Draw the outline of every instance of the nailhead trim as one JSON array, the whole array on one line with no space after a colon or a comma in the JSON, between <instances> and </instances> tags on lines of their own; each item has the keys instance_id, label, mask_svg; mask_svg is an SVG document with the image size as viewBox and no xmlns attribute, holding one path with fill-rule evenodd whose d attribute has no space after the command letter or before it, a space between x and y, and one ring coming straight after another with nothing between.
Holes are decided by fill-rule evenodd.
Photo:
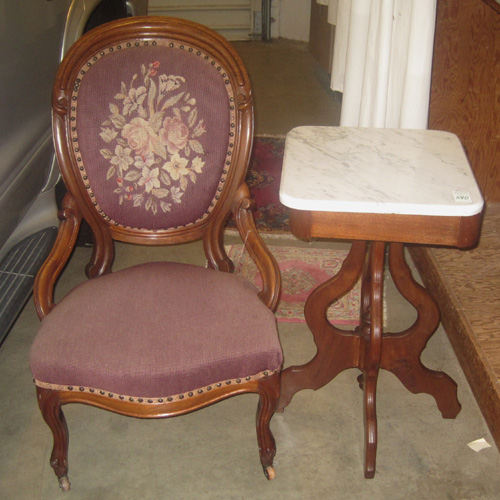
<instances>
[{"instance_id":1,"label":"nailhead trim","mask_svg":"<svg viewBox=\"0 0 500 500\"><path fill-rule=\"evenodd\" d=\"M114 52L115 48L119 50L127 48L134 48L142 46L149 46L150 41L130 41L115 46L111 46L95 55L82 66L79 73L83 76L99 59ZM207 61L219 72L226 86L230 102L234 104L235 100L233 95L231 86L225 70L207 55L198 50L196 52L190 46L189 52L193 53ZM186 50L185 45L163 40L155 40L150 43L154 46L164 45L181 50ZM83 79L77 78L71 99L77 106L78 95L80 84ZM211 212L217 203L211 202L209 208L198 220L183 227L191 226L205 219ZM230 129L236 129L235 116L235 105L230 105ZM234 148L234 144L229 144L226 159L226 165L231 165L231 156ZM119 223L104 215L103 217L116 226L127 228L131 227ZM70 118L71 121L76 121L77 109L74 105L71 109ZM226 180L227 170L223 170L221 180L217 191L221 192L221 184ZM78 138L76 134L76 128L72 127L73 141L78 148ZM155 231L159 233L180 229L180 226L163 230ZM103 211L93 199L93 205L97 207L100 213ZM79 162L83 161L80 156L75 159ZM217 202L220 197L215 195L214 201ZM230 132L230 136L234 138L234 132ZM84 173L85 169L81 167L80 171ZM152 230L144 228L131 228L137 229ZM90 197L94 198L93 192ZM74 150L79 152L79 149Z\"/></svg>"},{"instance_id":2,"label":"nailhead trim","mask_svg":"<svg viewBox=\"0 0 500 500\"><path fill-rule=\"evenodd\" d=\"M161 404L165 402L176 402L195 397L204 393L212 391L214 386L218 388L223 386L236 385L270 376L278 372L280 370L270 371L266 370L255 375L239 378L227 380L189 391L185 393L169 396L164 396L160 398L148 398L126 395L118 394L95 388L79 386L77 392L94 394L98 394L107 398L112 399L116 398L122 401L126 399L131 402L137 402L142 403L146 400L148 404ZM70 386L47 383L34 379L34 383L39 387L46 389L61 391L75 391L75 386Z\"/></svg>"}]
</instances>

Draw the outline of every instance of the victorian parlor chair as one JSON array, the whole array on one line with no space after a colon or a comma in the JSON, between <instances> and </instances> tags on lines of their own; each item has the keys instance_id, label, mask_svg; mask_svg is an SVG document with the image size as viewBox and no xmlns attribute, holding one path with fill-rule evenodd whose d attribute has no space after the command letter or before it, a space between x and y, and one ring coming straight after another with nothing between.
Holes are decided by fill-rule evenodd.
<instances>
[{"instance_id":1,"label":"victorian parlor chair","mask_svg":"<svg viewBox=\"0 0 500 500\"><path fill-rule=\"evenodd\" d=\"M237 53L223 37L201 25L172 18L146 17L115 21L95 29L75 43L60 66L53 89L53 128L55 148L67 191L60 212L60 228L55 246L36 279L34 295L41 326L30 351L30 363L42 414L54 436L51 464L64 491L68 489L68 432L61 406L70 403L83 403L132 417L157 418L181 415L241 393L258 393L257 434L261 462L268 479L274 478L273 458L277 449L269 426L279 398L282 357L273 310L278 302L279 268L255 229L252 212L252 202L245 180L253 136L253 104L247 73ZM141 264L113 273L114 240L135 244L153 245L185 243L202 238L209 268L170 262ZM80 284L55 305L52 290L73 250L82 219L90 225L94 239L93 254L85 272L90 279ZM234 268L223 247L224 224L233 213L240 235L264 278L261 291L232 272Z\"/></svg>"}]
</instances>

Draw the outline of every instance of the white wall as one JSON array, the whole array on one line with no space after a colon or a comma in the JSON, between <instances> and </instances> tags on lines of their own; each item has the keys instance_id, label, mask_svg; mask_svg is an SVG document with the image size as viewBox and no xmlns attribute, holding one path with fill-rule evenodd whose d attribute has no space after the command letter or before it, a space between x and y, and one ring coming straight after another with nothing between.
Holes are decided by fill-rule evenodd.
<instances>
[{"instance_id":1,"label":"white wall","mask_svg":"<svg viewBox=\"0 0 500 500\"><path fill-rule=\"evenodd\" d=\"M307 41L309 40L311 0L272 0L272 9L271 13L275 21L272 26L272 38L280 37L294 40Z\"/></svg>"}]
</instances>

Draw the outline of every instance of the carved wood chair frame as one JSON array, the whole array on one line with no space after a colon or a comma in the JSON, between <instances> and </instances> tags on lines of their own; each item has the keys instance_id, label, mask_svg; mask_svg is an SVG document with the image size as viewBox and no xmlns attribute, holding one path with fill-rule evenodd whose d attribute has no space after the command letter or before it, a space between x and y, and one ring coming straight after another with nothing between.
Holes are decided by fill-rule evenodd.
<instances>
[{"instance_id":1,"label":"carved wood chair frame","mask_svg":"<svg viewBox=\"0 0 500 500\"><path fill-rule=\"evenodd\" d=\"M90 225L94 238L93 253L85 271L91 280L111 272L114 255L114 240L149 245L167 245L202 239L209 267L224 272L233 272L234 266L223 247L225 223L231 214L235 217L239 233L251 257L255 260L263 279L263 285L258 297L272 310L276 308L280 287L279 268L256 230L252 212L253 204L245 179L253 137L253 99L247 73L237 53L225 39L201 25L176 19L149 16L116 21L94 29L75 44L62 62L55 81L52 100L53 108L53 131L56 154L67 190L59 213L60 227L54 248L37 276L33 292L39 319L46 317L54 307L54 286L70 257L75 246L82 219ZM125 41L134 40L138 43L149 43L159 39L167 39L175 43L184 43L187 50L199 50L208 54L226 69L228 83L232 88L235 107L232 138L233 142L231 166L224 187L212 212L202 220L186 227L157 230L136 229L113 224L100 215L87 192L87 188L79 173L78 155L72 150L71 131L74 125L70 116L72 93L78 79L78 71L94 54ZM90 393L75 387L67 390L54 390L37 387L38 402L44 418L52 430L54 441L51 463L63 489L69 489L68 472L68 430L61 406L70 403L82 403L125 415L142 418L157 418L181 415L242 393L258 393L260 397L257 416L257 433L262 465L268 478L274 477L273 458L277 449L268 424L277 406L280 385L278 372L256 380L238 380L230 384L212 387L200 393L191 393L183 400L171 401L126 400L111 394Z\"/></svg>"}]
</instances>

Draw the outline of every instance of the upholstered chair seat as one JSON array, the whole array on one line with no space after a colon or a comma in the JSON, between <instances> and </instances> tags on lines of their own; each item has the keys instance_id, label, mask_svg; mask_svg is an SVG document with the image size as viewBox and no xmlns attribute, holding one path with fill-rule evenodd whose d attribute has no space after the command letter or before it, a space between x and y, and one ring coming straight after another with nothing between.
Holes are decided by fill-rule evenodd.
<instances>
[{"instance_id":1,"label":"upholstered chair seat","mask_svg":"<svg viewBox=\"0 0 500 500\"><path fill-rule=\"evenodd\" d=\"M259 298L253 285L242 277L190 265L166 262L139 265L82 283L70 292L44 320L31 349L30 364L37 385L52 389L105 393L110 398L145 400L149 399L170 401L211 390L221 384L240 384L247 380L268 376L279 369L282 363L282 355L276 332L275 317Z\"/></svg>"}]
</instances>

